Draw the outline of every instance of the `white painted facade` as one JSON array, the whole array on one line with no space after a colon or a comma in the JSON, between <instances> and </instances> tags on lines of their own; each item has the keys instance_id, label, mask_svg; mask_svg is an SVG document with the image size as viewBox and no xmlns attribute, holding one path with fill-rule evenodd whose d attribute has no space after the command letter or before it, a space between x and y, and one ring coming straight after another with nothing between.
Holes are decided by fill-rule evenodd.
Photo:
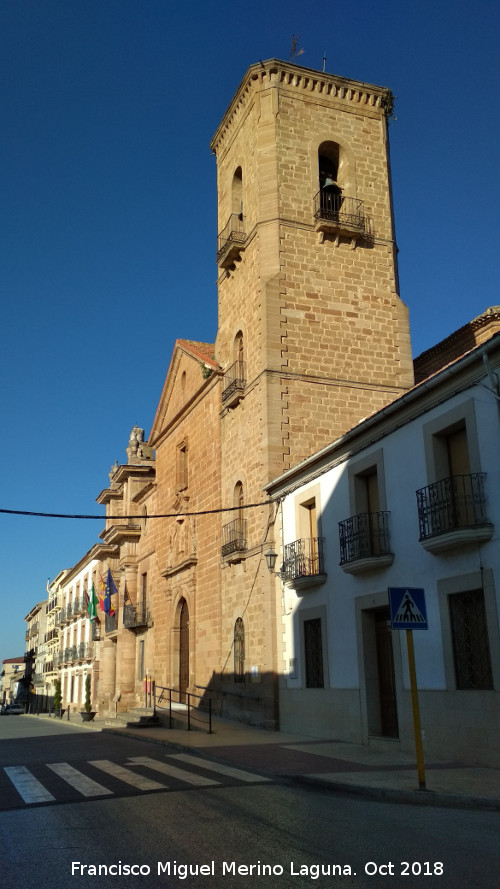
<instances>
[{"instance_id":1,"label":"white painted facade","mask_svg":"<svg viewBox=\"0 0 500 889\"><path fill-rule=\"evenodd\" d=\"M63 707L75 711L82 711L85 698L85 680L88 673L92 678L92 701L96 700L97 673L94 677L93 665L97 642L92 639L92 623L87 614L88 596L92 588L92 581L98 596L96 580L102 567L98 560L92 559L88 561L83 560L73 569L67 573L60 596L60 609L58 618L59 630L59 653L58 657L59 675L61 681Z\"/></svg>"},{"instance_id":2,"label":"white painted facade","mask_svg":"<svg viewBox=\"0 0 500 889\"><path fill-rule=\"evenodd\" d=\"M394 744L411 751L414 743L405 631L391 630L387 624L388 587L417 587L425 590L429 629L413 632L425 754L497 765L500 758L500 467L499 463L500 421L500 335L496 335L353 429L340 439L274 481L266 490L281 501L275 533L278 567L286 568L277 579L282 589L278 644L282 665L280 680L280 729L359 743ZM387 514L388 540L371 527L362 535L359 522L347 523L349 547L341 558L339 524L356 515ZM323 565L315 557L303 563L296 552L309 552L304 520L315 525L323 546ZM432 507L426 514L429 524L420 528L416 491L426 488ZM375 499L377 509L366 507L366 497ZM484 623L484 634L475 625Z\"/></svg>"}]
</instances>

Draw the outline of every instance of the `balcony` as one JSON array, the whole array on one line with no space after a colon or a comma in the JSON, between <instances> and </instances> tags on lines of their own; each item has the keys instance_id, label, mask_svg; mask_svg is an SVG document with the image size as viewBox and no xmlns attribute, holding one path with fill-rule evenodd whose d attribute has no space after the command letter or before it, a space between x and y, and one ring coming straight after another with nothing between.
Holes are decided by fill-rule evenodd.
<instances>
[{"instance_id":1,"label":"balcony","mask_svg":"<svg viewBox=\"0 0 500 889\"><path fill-rule=\"evenodd\" d=\"M218 235L217 258L217 263L219 267L224 269L234 266L235 261L239 258L245 247L246 238L246 234L244 230L244 218L242 213L232 213L226 225Z\"/></svg>"},{"instance_id":2,"label":"balcony","mask_svg":"<svg viewBox=\"0 0 500 889\"><path fill-rule=\"evenodd\" d=\"M73 616L78 616L84 614L86 610L86 602L85 597L81 596L76 598L73 602Z\"/></svg>"},{"instance_id":3,"label":"balcony","mask_svg":"<svg viewBox=\"0 0 500 889\"><path fill-rule=\"evenodd\" d=\"M101 623L96 619L92 621L91 634L92 641L100 641L101 637Z\"/></svg>"},{"instance_id":4,"label":"balcony","mask_svg":"<svg viewBox=\"0 0 500 889\"><path fill-rule=\"evenodd\" d=\"M150 623L149 613L145 604L141 603L136 606L130 603L124 605L123 616L123 620L124 626L128 629L134 629L147 627Z\"/></svg>"},{"instance_id":5,"label":"balcony","mask_svg":"<svg viewBox=\"0 0 500 889\"><path fill-rule=\"evenodd\" d=\"M455 548L487 541L492 537L493 525L487 518L486 509L485 484L486 476L485 472L476 474L452 476L425 487L416 492L419 522L419 540L425 550L434 553L445 552Z\"/></svg>"},{"instance_id":6,"label":"balcony","mask_svg":"<svg viewBox=\"0 0 500 889\"><path fill-rule=\"evenodd\" d=\"M362 513L351 517L339 523L340 555L340 565L346 573L356 574L371 570L384 568L392 564L394 556L390 549L389 526L389 512L376 512L374 513Z\"/></svg>"},{"instance_id":7,"label":"balcony","mask_svg":"<svg viewBox=\"0 0 500 889\"><path fill-rule=\"evenodd\" d=\"M105 634L111 633L117 630L118 626L118 617L115 611L114 615L105 614Z\"/></svg>"},{"instance_id":8,"label":"balcony","mask_svg":"<svg viewBox=\"0 0 500 889\"><path fill-rule=\"evenodd\" d=\"M282 581L289 586L293 586L296 591L325 583L326 577L323 567L323 538L307 538L297 540L284 546L284 561L280 572Z\"/></svg>"},{"instance_id":9,"label":"balcony","mask_svg":"<svg viewBox=\"0 0 500 889\"><path fill-rule=\"evenodd\" d=\"M235 407L239 402L243 396L246 383L245 364L243 361L236 361L226 372L223 379L222 400L222 404L224 408L228 408Z\"/></svg>"},{"instance_id":10,"label":"balcony","mask_svg":"<svg viewBox=\"0 0 500 889\"><path fill-rule=\"evenodd\" d=\"M314 196L314 208L315 230L324 233L337 236L347 236L353 239L373 240L371 221L364 213L364 202L355 198L321 190Z\"/></svg>"},{"instance_id":11,"label":"balcony","mask_svg":"<svg viewBox=\"0 0 500 889\"><path fill-rule=\"evenodd\" d=\"M93 655L93 646L89 643L80 642L77 647L76 660L80 661L92 659Z\"/></svg>"},{"instance_id":12,"label":"balcony","mask_svg":"<svg viewBox=\"0 0 500 889\"><path fill-rule=\"evenodd\" d=\"M238 518L222 527L222 548L221 553L223 558L228 562L237 562L242 560L247 550L247 524L245 519Z\"/></svg>"}]
</instances>

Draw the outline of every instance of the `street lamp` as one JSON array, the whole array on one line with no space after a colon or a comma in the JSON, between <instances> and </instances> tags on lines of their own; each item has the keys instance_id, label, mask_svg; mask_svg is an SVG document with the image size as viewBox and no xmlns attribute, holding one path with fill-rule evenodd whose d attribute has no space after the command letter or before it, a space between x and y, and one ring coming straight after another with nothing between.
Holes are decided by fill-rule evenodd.
<instances>
[{"instance_id":1,"label":"street lamp","mask_svg":"<svg viewBox=\"0 0 500 889\"><path fill-rule=\"evenodd\" d=\"M272 547L269 547L265 554L266 563L269 571L272 575L274 573L274 569L276 564L277 557L277 553L273 549Z\"/></svg>"}]
</instances>

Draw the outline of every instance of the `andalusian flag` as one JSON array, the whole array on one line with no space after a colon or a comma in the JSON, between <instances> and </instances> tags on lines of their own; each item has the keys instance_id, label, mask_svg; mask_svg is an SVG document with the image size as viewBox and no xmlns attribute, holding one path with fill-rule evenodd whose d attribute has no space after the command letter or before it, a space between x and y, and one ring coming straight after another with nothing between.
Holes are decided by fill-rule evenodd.
<instances>
[{"instance_id":1,"label":"andalusian flag","mask_svg":"<svg viewBox=\"0 0 500 889\"><path fill-rule=\"evenodd\" d=\"M87 610L90 621L96 620L97 616L97 608L98 600L95 591L94 584L92 583L91 593L90 593Z\"/></svg>"},{"instance_id":2,"label":"andalusian flag","mask_svg":"<svg viewBox=\"0 0 500 889\"><path fill-rule=\"evenodd\" d=\"M110 616L114 615L115 611L112 604L111 597L118 594L117 588L112 577L109 567L108 570L104 600L104 612Z\"/></svg>"}]
</instances>

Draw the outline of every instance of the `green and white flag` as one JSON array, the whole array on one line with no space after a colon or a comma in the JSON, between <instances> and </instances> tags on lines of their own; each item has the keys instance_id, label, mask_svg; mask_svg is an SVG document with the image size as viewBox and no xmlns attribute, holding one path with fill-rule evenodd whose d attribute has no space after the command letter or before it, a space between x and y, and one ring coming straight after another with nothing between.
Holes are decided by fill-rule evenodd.
<instances>
[{"instance_id":1,"label":"green and white flag","mask_svg":"<svg viewBox=\"0 0 500 889\"><path fill-rule=\"evenodd\" d=\"M92 583L91 593L90 593L87 611L90 621L94 621L97 617L97 608L98 600L95 593L94 584Z\"/></svg>"}]
</instances>

